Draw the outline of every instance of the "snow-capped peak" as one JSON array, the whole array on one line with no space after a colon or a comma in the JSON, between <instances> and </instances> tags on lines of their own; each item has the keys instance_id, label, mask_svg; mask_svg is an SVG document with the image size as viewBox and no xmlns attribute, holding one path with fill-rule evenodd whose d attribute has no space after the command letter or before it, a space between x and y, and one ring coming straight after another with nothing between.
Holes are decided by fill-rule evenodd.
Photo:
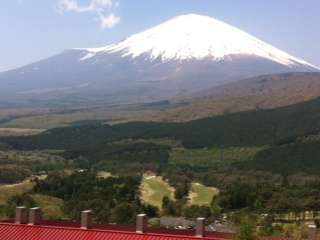
<instances>
[{"instance_id":1,"label":"snow-capped peak","mask_svg":"<svg viewBox=\"0 0 320 240\"><path fill-rule=\"evenodd\" d=\"M100 48L94 48L80 49L88 52L80 60L85 60L93 57L99 53L119 53L123 57L130 57L135 58L141 56L149 56L150 60L161 59L162 61L200 59L211 59L217 61L235 55L244 55L255 56L265 58L290 67L299 64L306 65L313 68L318 68L300 59L294 57L254 37L247 33L225 23L210 17L193 14L179 16L141 33L133 35L125 40L119 43Z\"/></svg>"}]
</instances>

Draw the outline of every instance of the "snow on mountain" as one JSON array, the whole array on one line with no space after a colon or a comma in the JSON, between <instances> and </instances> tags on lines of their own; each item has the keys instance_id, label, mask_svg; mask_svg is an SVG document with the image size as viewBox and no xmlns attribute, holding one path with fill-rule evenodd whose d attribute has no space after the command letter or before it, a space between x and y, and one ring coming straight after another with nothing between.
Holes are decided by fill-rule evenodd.
<instances>
[{"instance_id":1,"label":"snow on mountain","mask_svg":"<svg viewBox=\"0 0 320 240\"><path fill-rule=\"evenodd\" d=\"M0 73L0 102L10 102L34 105L36 103L45 105L57 102L73 106L77 103L81 104L150 102L170 99L191 94L225 84L261 75L294 72L311 72L320 70L314 66L267 44L252 36L234 27L209 17L190 14L177 17L141 33L134 35L119 43L100 48L72 49L57 55L23 67L6 72Z\"/></svg>"},{"instance_id":2,"label":"snow on mountain","mask_svg":"<svg viewBox=\"0 0 320 240\"><path fill-rule=\"evenodd\" d=\"M94 48L80 49L87 52L80 60L87 60L99 54L120 53L122 57L130 57L134 58L145 55L149 56L150 60L160 59L164 62L174 60L209 59L217 61L232 57L234 55L248 55L261 57L290 67L299 64L308 66L312 68L316 67L300 59L294 57L236 28L225 23L210 17L193 14L189 14L176 17L162 24L138 34L134 35L119 43L100 48Z\"/></svg>"}]
</instances>

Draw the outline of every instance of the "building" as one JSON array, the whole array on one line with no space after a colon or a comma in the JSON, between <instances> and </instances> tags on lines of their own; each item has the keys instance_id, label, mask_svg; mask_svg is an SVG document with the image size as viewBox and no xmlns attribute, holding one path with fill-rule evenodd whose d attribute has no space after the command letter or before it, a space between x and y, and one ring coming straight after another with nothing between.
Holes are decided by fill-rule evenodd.
<instances>
[{"instance_id":1,"label":"building","mask_svg":"<svg viewBox=\"0 0 320 240\"><path fill-rule=\"evenodd\" d=\"M146 215L143 214L137 215L136 226L134 227L111 225L97 225L92 222L92 211L83 211L81 214L81 223L63 221L55 222L42 220L41 208L33 208L28 211L25 207L18 207L16 210L16 216L14 220L11 220L0 222L0 240L108 240L191 240L201 239L214 240L232 239L232 235L217 233L209 233L205 232L204 218L197 219L196 223L195 230L179 230L157 229L148 228Z\"/></svg>"}]
</instances>

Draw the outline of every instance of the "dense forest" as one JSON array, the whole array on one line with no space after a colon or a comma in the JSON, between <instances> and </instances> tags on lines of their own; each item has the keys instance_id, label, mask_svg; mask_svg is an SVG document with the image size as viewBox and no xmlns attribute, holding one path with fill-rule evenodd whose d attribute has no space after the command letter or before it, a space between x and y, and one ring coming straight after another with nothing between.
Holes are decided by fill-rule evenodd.
<instances>
[{"instance_id":1,"label":"dense forest","mask_svg":"<svg viewBox=\"0 0 320 240\"><path fill-rule=\"evenodd\" d=\"M95 174L90 172L84 173L74 174L70 176L66 176L62 174L50 174L46 180L38 181L33 191L64 199L64 209L72 219L80 219L80 212L84 209L92 209L95 213L96 221L101 222L107 222L130 223L134 222L136 212L142 211L143 207L140 202L138 193L140 181L140 177L106 178L108 179L97 178Z\"/></svg>"}]
</instances>

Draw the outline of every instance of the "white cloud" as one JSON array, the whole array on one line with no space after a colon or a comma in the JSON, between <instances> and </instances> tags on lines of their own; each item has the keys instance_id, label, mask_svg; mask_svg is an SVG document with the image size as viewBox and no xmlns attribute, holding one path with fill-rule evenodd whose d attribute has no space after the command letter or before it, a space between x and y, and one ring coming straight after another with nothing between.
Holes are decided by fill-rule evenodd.
<instances>
[{"instance_id":1,"label":"white cloud","mask_svg":"<svg viewBox=\"0 0 320 240\"><path fill-rule=\"evenodd\" d=\"M118 1L114 2L113 0L91 0L85 5L80 5L77 0L59 0L58 7L58 12L62 14L65 12L85 13L89 12L93 12L97 14L98 14L100 21L100 25L103 29L108 28L112 28L117 25L120 21L121 19L113 13L112 12L113 8L117 8L119 6L119 2Z\"/></svg>"},{"instance_id":2,"label":"white cloud","mask_svg":"<svg viewBox=\"0 0 320 240\"><path fill-rule=\"evenodd\" d=\"M59 12L61 13L69 11L71 11L79 13L86 11L86 7L81 7L79 6L77 1L73 0L60 0L58 6Z\"/></svg>"},{"instance_id":3,"label":"white cloud","mask_svg":"<svg viewBox=\"0 0 320 240\"><path fill-rule=\"evenodd\" d=\"M100 18L101 24L101 28L105 29L106 28L112 28L116 26L120 21L120 18L116 16L112 13L107 16L105 16L101 15Z\"/></svg>"},{"instance_id":4,"label":"white cloud","mask_svg":"<svg viewBox=\"0 0 320 240\"><path fill-rule=\"evenodd\" d=\"M101 7L105 7L110 8L113 6L113 1L111 0L92 0L91 2L91 6L93 7L97 7L97 8Z\"/></svg>"}]
</instances>

